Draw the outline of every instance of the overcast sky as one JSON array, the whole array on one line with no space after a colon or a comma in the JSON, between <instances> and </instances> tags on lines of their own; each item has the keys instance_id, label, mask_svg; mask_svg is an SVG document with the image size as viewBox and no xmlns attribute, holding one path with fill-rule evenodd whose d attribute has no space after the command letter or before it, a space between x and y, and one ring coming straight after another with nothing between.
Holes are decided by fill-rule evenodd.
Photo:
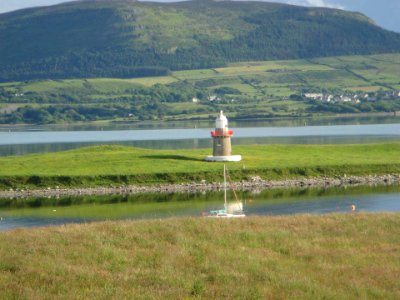
<instances>
[{"instance_id":1,"label":"overcast sky","mask_svg":"<svg viewBox=\"0 0 400 300\"><path fill-rule=\"evenodd\" d=\"M372 18L376 23L385 28L400 32L400 0L275 0L269 2L277 2L295 4L309 6L318 6L331 7L361 12ZM28 7L50 5L69 1L61 0L0 0L0 13ZM170 0L158 0L161 2L167 2Z\"/></svg>"}]
</instances>

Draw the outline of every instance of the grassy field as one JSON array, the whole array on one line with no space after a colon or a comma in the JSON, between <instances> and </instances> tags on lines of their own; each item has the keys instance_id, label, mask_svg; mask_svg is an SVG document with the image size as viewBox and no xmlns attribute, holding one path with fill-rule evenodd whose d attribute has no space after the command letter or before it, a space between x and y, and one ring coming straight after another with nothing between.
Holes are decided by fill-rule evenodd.
<instances>
[{"instance_id":1,"label":"grassy field","mask_svg":"<svg viewBox=\"0 0 400 300\"><path fill-rule=\"evenodd\" d=\"M221 220L201 218L192 218L128 222L110 222L31 229L21 229L0 233L0 299L127 299L133 296L137 299L188 299L193 298L218 299L400 299L400 255L398 239L400 232L400 214L356 214L347 215L271 217L251 217L240 220Z\"/></svg>"},{"instance_id":2,"label":"grassy field","mask_svg":"<svg viewBox=\"0 0 400 300\"><path fill-rule=\"evenodd\" d=\"M44 186L54 184L64 186L81 186L106 185L114 183L125 184L148 184L190 182L203 180L212 181L221 181L222 164L205 162L204 157L211 154L209 149L173 150L152 150L121 146L95 146L76 150L53 153L3 157L0 158L0 186L4 188L19 186ZM234 154L240 154L244 157L241 162L228 164L233 180L246 180L255 174L265 179L278 179L323 176L366 175L396 173L400 173L400 144L395 142L390 144L328 145L250 145L234 147Z\"/></svg>"},{"instance_id":3,"label":"grassy field","mask_svg":"<svg viewBox=\"0 0 400 300\"><path fill-rule=\"evenodd\" d=\"M383 55L353 56L298 60L246 62L232 64L224 68L183 71L172 72L170 76L125 79L109 78L63 80L51 81L16 82L0 84L5 89L24 93L31 92L53 92L66 91L70 89L92 89L93 94L113 93L118 94L122 91L142 85L147 86L158 84L167 84L185 80L194 84L211 78L215 82L208 87L210 91L219 86L230 86L238 89L244 94L254 94L261 97L278 89L285 91L277 96L294 94L300 87L335 88L342 89L371 91L400 85L399 77L400 73L400 54L385 54Z\"/></svg>"}]
</instances>

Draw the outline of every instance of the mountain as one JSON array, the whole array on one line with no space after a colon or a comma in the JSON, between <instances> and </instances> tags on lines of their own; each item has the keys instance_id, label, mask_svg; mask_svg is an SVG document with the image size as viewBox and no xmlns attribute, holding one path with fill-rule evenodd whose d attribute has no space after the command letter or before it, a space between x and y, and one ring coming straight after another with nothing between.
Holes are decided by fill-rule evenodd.
<instances>
[{"instance_id":1,"label":"mountain","mask_svg":"<svg viewBox=\"0 0 400 300\"><path fill-rule=\"evenodd\" d=\"M375 25L373 21L362 14L327 8L313 8L262 2L215 1L203 0L169 3L141 2L124 0L75 1L54 6L26 9L0 15L0 81L52 78L115 77L129 77L166 74L171 70L190 69L222 66L229 62L238 61L305 58L342 55L400 52L400 34L385 30Z\"/></svg>"}]
</instances>

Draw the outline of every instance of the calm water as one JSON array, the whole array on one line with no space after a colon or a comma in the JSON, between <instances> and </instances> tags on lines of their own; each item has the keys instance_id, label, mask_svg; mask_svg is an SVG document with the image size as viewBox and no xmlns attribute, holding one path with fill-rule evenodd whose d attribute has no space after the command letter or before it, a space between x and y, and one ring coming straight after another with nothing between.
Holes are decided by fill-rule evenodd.
<instances>
[{"instance_id":1,"label":"calm water","mask_svg":"<svg viewBox=\"0 0 400 300\"><path fill-rule=\"evenodd\" d=\"M118 124L112 124L102 128L97 125L63 125L27 127L14 127L6 126L0 127L0 156L61 151L96 144L120 144L153 149L203 148L211 146L210 132L214 122L183 122L179 123ZM290 120L260 121L251 121L231 122L230 125L234 130L233 144L257 144L280 143L311 144L362 143L389 141L400 141L400 117L375 117L373 118L345 118ZM368 122L378 122L373 124Z\"/></svg>"},{"instance_id":2,"label":"calm water","mask_svg":"<svg viewBox=\"0 0 400 300\"><path fill-rule=\"evenodd\" d=\"M201 121L193 120L195 121L158 122L154 121L135 123L126 123L122 122L114 123L93 123L71 124L30 125L0 125L0 130L5 132L12 131L99 131L122 130L135 130L158 129L173 129L198 128L211 128L215 124L213 120L209 121L205 120ZM364 116L356 117L353 116L349 117L333 117L311 118L279 119L241 120L229 120L229 124L231 128L254 127L288 127L311 126L351 125L384 124L393 124L400 123L400 116Z\"/></svg>"},{"instance_id":3,"label":"calm water","mask_svg":"<svg viewBox=\"0 0 400 300\"><path fill-rule=\"evenodd\" d=\"M97 196L50 198L11 199L0 199L0 230L6 230L21 227L43 226L110 220L141 219L192 216L200 216L205 212L223 207L223 194L218 192L210 193L143 194L124 196L120 195L110 196ZM239 192L239 196L244 202L247 215L322 214L329 213L351 213L351 205L356 205L356 212L400 212L400 186L361 187L318 189L272 189L254 192Z\"/></svg>"}]
</instances>

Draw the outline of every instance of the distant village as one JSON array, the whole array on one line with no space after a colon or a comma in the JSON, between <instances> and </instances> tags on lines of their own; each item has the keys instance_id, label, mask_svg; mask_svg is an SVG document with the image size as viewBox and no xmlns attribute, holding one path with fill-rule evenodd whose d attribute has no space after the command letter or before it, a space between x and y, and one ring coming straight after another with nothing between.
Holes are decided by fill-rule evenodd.
<instances>
[{"instance_id":1,"label":"distant village","mask_svg":"<svg viewBox=\"0 0 400 300\"><path fill-rule=\"evenodd\" d=\"M400 100L400 91L395 91L382 91L366 93L346 93L338 95L331 94L317 93L307 93L303 94L303 97L308 99L313 100L329 103L340 103L338 102L347 103L354 103L369 102L373 102L383 100Z\"/></svg>"},{"instance_id":2,"label":"distant village","mask_svg":"<svg viewBox=\"0 0 400 300\"><path fill-rule=\"evenodd\" d=\"M295 97L305 99L318 101L326 103L355 103L355 104L363 102L374 102L384 100L400 100L400 90L390 91L383 91L381 90L376 92L349 92L337 94L333 93L305 93ZM218 102L223 100L227 100L231 102L235 102L235 98L227 99L218 95L210 95L206 98L210 102ZM193 97L191 102L196 103L201 102L199 98ZM290 97L282 97L282 100L289 100L292 96Z\"/></svg>"},{"instance_id":3,"label":"distant village","mask_svg":"<svg viewBox=\"0 0 400 300\"><path fill-rule=\"evenodd\" d=\"M318 101L326 103L350 103L373 102L383 100L400 100L400 91L396 90L386 91L381 90L374 92L348 92L339 94L329 93L304 93L299 96L295 96L305 99ZM213 94L215 95L208 95L207 100L210 102L218 102L223 100L231 102L235 102L237 99L233 98L227 99L222 96ZM190 102L197 103L201 102L199 98L193 96ZM16 93L12 96L19 97L24 97L24 93ZM282 97L282 100L287 100L292 97Z\"/></svg>"}]
</instances>

